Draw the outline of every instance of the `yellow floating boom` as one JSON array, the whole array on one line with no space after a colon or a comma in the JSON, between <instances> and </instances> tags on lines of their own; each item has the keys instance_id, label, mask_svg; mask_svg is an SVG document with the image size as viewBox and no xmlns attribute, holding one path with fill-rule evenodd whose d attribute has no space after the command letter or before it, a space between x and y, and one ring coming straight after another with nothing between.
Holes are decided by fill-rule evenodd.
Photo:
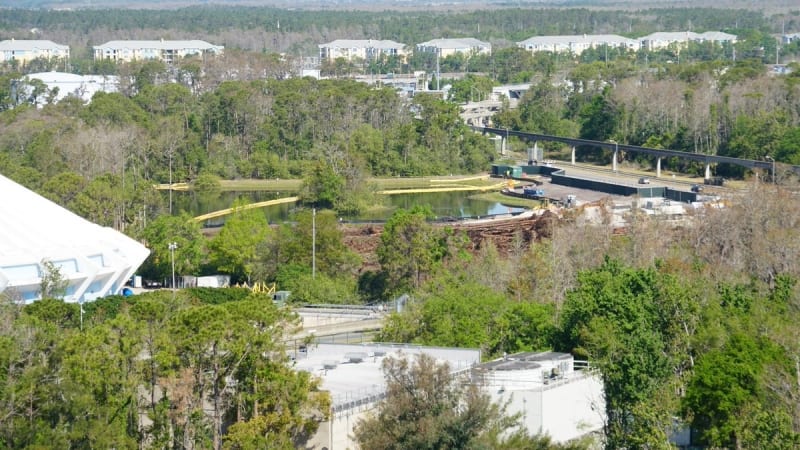
<instances>
[{"instance_id":1,"label":"yellow floating boom","mask_svg":"<svg viewBox=\"0 0 800 450\"><path fill-rule=\"evenodd\" d=\"M293 203L298 201L299 197L295 196L293 197L289 197L253 203L241 206L237 208L229 208L201 215L194 218L195 221L200 222L210 219L220 217L231 214L237 209L245 210L281 204L288 203Z\"/></svg>"},{"instance_id":2,"label":"yellow floating boom","mask_svg":"<svg viewBox=\"0 0 800 450\"><path fill-rule=\"evenodd\" d=\"M377 194L386 195L414 193L441 192L464 191L482 191L501 190L506 187L506 182L493 185L485 186L464 186L460 187L452 186L427 188L405 189L386 190L378 191Z\"/></svg>"}]
</instances>

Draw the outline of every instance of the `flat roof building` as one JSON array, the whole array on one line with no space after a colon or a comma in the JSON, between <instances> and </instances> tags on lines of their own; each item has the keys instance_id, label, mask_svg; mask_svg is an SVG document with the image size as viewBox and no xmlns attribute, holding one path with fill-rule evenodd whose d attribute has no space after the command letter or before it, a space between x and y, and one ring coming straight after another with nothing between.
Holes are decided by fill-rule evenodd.
<instances>
[{"instance_id":1,"label":"flat roof building","mask_svg":"<svg viewBox=\"0 0 800 450\"><path fill-rule=\"evenodd\" d=\"M180 58L205 55L221 55L225 47L211 44L201 40L162 40L124 40L110 41L104 44L93 47L95 60L108 59L119 62L130 62L136 60L159 60L169 64Z\"/></svg>"},{"instance_id":2,"label":"flat roof building","mask_svg":"<svg viewBox=\"0 0 800 450\"><path fill-rule=\"evenodd\" d=\"M441 57L445 57L457 54L462 54L468 57L481 54L490 55L492 47L490 43L481 41L473 38L460 38L456 39L435 39L415 45L418 52L436 53Z\"/></svg>"},{"instance_id":3,"label":"flat roof building","mask_svg":"<svg viewBox=\"0 0 800 450\"><path fill-rule=\"evenodd\" d=\"M69 96L79 98L85 103L89 103L96 92L104 92L109 93L118 91L119 81L117 75L78 75L69 73L57 72L44 72L42 73L34 73L26 75L18 85L18 89L25 90L25 94L29 94L30 80L40 80L45 84L50 92L54 93L52 101L57 102ZM40 98L36 100L38 105L46 103L45 98Z\"/></svg>"},{"instance_id":4,"label":"flat roof building","mask_svg":"<svg viewBox=\"0 0 800 450\"><path fill-rule=\"evenodd\" d=\"M605 46L627 50L638 51L640 47L639 41L616 35L607 34L599 35L587 35L544 36L536 36L520 42L517 42L517 46L526 50L533 52L546 51L554 53L571 53L577 56L582 54L586 50Z\"/></svg>"},{"instance_id":5,"label":"flat roof building","mask_svg":"<svg viewBox=\"0 0 800 450\"><path fill-rule=\"evenodd\" d=\"M15 61L22 63L26 63L32 60L39 58L49 59L54 58L69 58L70 52L69 46L65 45L57 44L49 40L21 40L12 39L0 41L0 61L6 62Z\"/></svg>"},{"instance_id":6,"label":"flat roof building","mask_svg":"<svg viewBox=\"0 0 800 450\"><path fill-rule=\"evenodd\" d=\"M407 344L390 344L370 343L353 345L325 344L310 345L296 359L296 369L306 371L321 378L321 389L329 391L332 401L329 421L321 423L317 433L308 444L309 447L335 449L358 448L352 438L353 427L385 397L386 384L382 370L382 359L389 357L406 357L425 353L440 362L447 362L454 377L462 377L465 382L476 384L496 402L508 403L507 414L521 413L523 424L531 434L546 433L556 442L565 442L603 429L605 408L602 383L598 375L584 364L579 367L569 353L537 352L520 353L481 364L481 351L476 349L429 347Z\"/></svg>"},{"instance_id":7,"label":"flat roof building","mask_svg":"<svg viewBox=\"0 0 800 450\"><path fill-rule=\"evenodd\" d=\"M382 56L397 56L404 60L407 55L404 44L389 40L351 40L339 39L331 42L319 45L320 57L320 61L332 61L341 58L351 61L358 59L363 60L375 60Z\"/></svg>"}]
</instances>

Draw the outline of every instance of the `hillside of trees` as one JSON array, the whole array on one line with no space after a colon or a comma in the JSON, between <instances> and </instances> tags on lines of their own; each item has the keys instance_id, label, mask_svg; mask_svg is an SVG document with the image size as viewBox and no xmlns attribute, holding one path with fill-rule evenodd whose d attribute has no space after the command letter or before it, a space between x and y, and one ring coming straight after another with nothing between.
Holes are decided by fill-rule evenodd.
<instances>
[{"instance_id":1,"label":"hillside of trees","mask_svg":"<svg viewBox=\"0 0 800 450\"><path fill-rule=\"evenodd\" d=\"M674 421L693 426L699 443L717 448L796 448L800 443L800 349L797 342L800 307L800 208L786 164L800 164L800 66L788 75L776 75L766 68L775 56L774 20L751 12L667 10L640 27L635 13L577 10L513 16L514 11L420 17L409 13L390 18L370 13L318 14L281 11L281 32L265 31L272 9L231 10L230 24L249 15L253 22L230 34L269 36L252 52L231 48L222 59L184 60L172 67L150 61L112 66L76 56L72 68L122 76L121 92L96 95L89 105L72 98L56 103L41 85L27 98L14 97L12 81L37 67L4 66L0 81L0 172L94 222L114 227L145 242L153 251L142 270L153 279L165 278L171 268L167 242L176 242L175 265L178 274L228 273L236 281L274 281L298 302L367 303L411 294L407 310L390 318L380 337L385 340L482 348L487 358L524 350L556 349L589 359L606 382L608 448L663 448ZM329 398L316 391L316 381L290 370L280 338L296 325L291 314L248 292L165 291L131 299L106 299L81 308L50 300L21 308L6 294L0 330L0 441L1 447L174 448L290 448L312 431ZM397 211L386 224L376 255L380 269L361 272L358 257L343 245L337 216L378 204L370 178L485 172L497 156L488 139L469 130L458 117L458 101L510 81L533 83L517 109L506 108L494 118L496 125L514 129L756 159L772 156L778 161L777 186L755 183L754 174L732 167L714 167L715 174L739 180L749 188L721 210L702 210L680 226L633 216L625 235L615 235L608 226L586 224L577 212L552 223L550 232L529 246L521 236L506 254L487 244L470 252L465 236L449 228L430 225L425 207ZM491 58L470 60L466 79L442 81L452 85L453 102L422 93L407 101L391 89L340 79L291 78L292 63L267 45L274 37L329 27L317 37L374 27L387 38L405 22L409 40L422 40L422 23L433 38L451 29L482 29L475 37L525 38L540 29L595 32L625 15L633 34L662 27L739 30L741 42L732 47L707 45L638 54L599 50L574 58L531 54L510 47L498 49ZM219 179L302 179L301 204L292 222L270 226L258 211L238 209L213 237L205 237L199 225L152 186L171 181L189 182L197 196L219 194ZM169 28L226 32L211 14L230 10L202 9L164 12L4 11L2 31L37 26L87 40L116 28L115 38L135 37L170 17ZM316 226L316 273L311 273L311 220ZM701 168L666 160L665 168L691 173ZM627 167L648 168L654 161L643 158L623 161ZM799 51L796 44L780 48L779 57L790 58ZM585 152L582 160L602 162L611 156ZM196 412L211 403L213 415ZM458 70L460 61L444 61Z\"/></svg>"}]
</instances>

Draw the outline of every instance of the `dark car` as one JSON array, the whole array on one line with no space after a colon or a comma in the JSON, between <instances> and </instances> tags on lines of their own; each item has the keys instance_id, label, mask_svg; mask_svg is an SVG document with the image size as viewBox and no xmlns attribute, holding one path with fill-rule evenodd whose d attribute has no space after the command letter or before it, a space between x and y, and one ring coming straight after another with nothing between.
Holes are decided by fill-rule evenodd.
<instances>
[{"instance_id":1,"label":"dark car","mask_svg":"<svg viewBox=\"0 0 800 450\"><path fill-rule=\"evenodd\" d=\"M696 184L695 184L691 186L691 191L697 193L702 192L703 190L703 186Z\"/></svg>"}]
</instances>

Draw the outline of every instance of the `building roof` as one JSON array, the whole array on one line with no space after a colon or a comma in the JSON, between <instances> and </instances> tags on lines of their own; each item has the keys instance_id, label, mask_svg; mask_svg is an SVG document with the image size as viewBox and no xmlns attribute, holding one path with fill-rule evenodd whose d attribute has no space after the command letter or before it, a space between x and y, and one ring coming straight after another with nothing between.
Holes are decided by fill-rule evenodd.
<instances>
[{"instance_id":1,"label":"building roof","mask_svg":"<svg viewBox=\"0 0 800 450\"><path fill-rule=\"evenodd\" d=\"M92 223L47 199L5 177L0 174L0 192L4 193L0 207L0 292L16 290L21 296L20 300L28 302L37 299L42 276L42 261L49 261L59 268L61 274L69 283L65 301L88 301L107 295L119 293L125 283L149 254L149 250L134 240L115 230Z\"/></svg>"},{"instance_id":2,"label":"building roof","mask_svg":"<svg viewBox=\"0 0 800 450\"><path fill-rule=\"evenodd\" d=\"M442 49L456 49L478 47L487 47L491 46L488 42L484 42L474 38L462 38L450 39L442 38L440 39L435 39L418 44L417 47L434 47Z\"/></svg>"},{"instance_id":3,"label":"building roof","mask_svg":"<svg viewBox=\"0 0 800 450\"><path fill-rule=\"evenodd\" d=\"M308 346L306 354L296 360L296 369L307 371L322 378L322 389L330 392L333 404L333 409L336 413L348 410L352 406L366 402L371 403L382 398L385 390L385 381L381 366L382 358L406 355L427 354L440 361L447 362L453 371L465 370L480 362L480 349L466 349L431 347L408 344L389 344L371 343L362 345L318 344Z\"/></svg>"},{"instance_id":4,"label":"building roof","mask_svg":"<svg viewBox=\"0 0 800 450\"><path fill-rule=\"evenodd\" d=\"M567 45L575 43L623 43L632 45L638 42L618 35L609 34L589 35L570 35L548 36L535 36L516 44L526 46L531 45Z\"/></svg>"},{"instance_id":5,"label":"building roof","mask_svg":"<svg viewBox=\"0 0 800 450\"><path fill-rule=\"evenodd\" d=\"M156 49L160 50L183 49L220 50L224 48L223 46L217 46L201 40L160 40L121 40L111 41L92 47L97 50L106 48L119 49Z\"/></svg>"},{"instance_id":6,"label":"building roof","mask_svg":"<svg viewBox=\"0 0 800 450\"><path fill-rule=\"evenodd\" d=\"M319 45L320 48L364 48L387 49L403 49L406 45L390 40L356 40L338 39L328 43Z\"/></svg>"},{"instance_id":7,"label":"building roof","mask_svg":"<svg viewBox=\"0 0 800 450\"><path fill-rule=\"evenodd\" d=\"M85 102L89 102L96 92L117 92L119 84L118 77L114 75L80 75L55 71L51 72L47 72L27 74L24 78L28 80L37 79L43 82L51 90L58 87L58 91L55 100L58 101L70 95L80 98Z\"/></svg>"},{"instance_id":8,"label":"building roof","mask_svg":"<svg viewBox=\"0 0 800 450\"><path fill-rule=\"evenodd\" d=\"M661 41L674 42L692 40L728 41L735 40L738 36L718 31L708 31L700 34L689 31L682 32L656 32L639 38L640 41Z\"/></svg>"},{"instance_id":9,"label":"building roof","mask_svg":"<svg viewBox=\"0 0 800 450\"><path fill-rule=\"evenodd\" d=\"M31 51L47 49L53 49L65 51L69 51L69 46L65 45L57 44L49 40L21 40L12 39L0 41L0 51L6 51L10 50L21 51Z\"/></svg>"}]
</instances>

